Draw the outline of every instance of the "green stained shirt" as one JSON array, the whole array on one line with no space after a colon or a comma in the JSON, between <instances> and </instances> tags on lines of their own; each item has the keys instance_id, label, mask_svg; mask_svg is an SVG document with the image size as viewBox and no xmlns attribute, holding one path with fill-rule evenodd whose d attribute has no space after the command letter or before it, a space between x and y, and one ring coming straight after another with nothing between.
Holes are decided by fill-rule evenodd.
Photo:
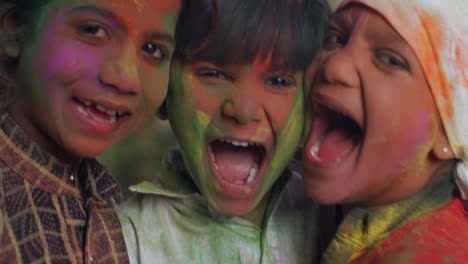
<instances>
[{"instance_id":1,"label":"green stained shirt","mask_svg":"<svg viewBox=\"0 0 468 264\"><path fill-rule=\"evenodd\" d=\"M348 213L340 224L334 237L322 257L321 263L327 264L331 263L335 264L348 263L352 261L361 254L367 250L376 246L399 228L410 221L441 207L449 203L453 197L452 193L454 186L449 176L441 181L430 185L421 191L406 199L375 209L371 211L360 208L354 208Z\"/></svg>"},{"instance_id":2,"label":"green stained shirt","mask_svg":"<svg viewBox=\"0 0 468 264\"><path fill-rule=\"evenodd\" d=\"M286 173L273 188L273 193L268 205L263 230L251 223L238 217L225 217L210 211L202 197L186 174L178 168L177 159L166 160L163 171L155 182L144 182L131 188L137 195L125 202L118 211L131 263L191 263L195 264L220 263L234 264L239 263L312 263L314 256L317 208L315 204L304 196L299 175Z\"/></svg>"}]
</instances>

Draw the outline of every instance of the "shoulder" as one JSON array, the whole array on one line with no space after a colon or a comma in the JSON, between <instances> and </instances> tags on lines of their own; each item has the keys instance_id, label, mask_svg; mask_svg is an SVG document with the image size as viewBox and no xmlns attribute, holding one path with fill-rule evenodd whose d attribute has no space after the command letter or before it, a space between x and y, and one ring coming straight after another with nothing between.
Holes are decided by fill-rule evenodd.
<instances>
[{"instance_id":1,"label":"shoulder","mask_svg":"<svg viewBox=\"0 0 468 264\"><path fill-rule=\"evenodd\" d=\"M146 227L159 224L162 224L163 219L167 219L171 217L177 209L183 205L185 201L181 198L168 196L164 194L146 193L137 193L119 205L116 210L120 220L121 220L122 226L130 224L134 228L138 228L139 226Z\"/></svg>"},{"instance_id":2,"label":"shoulder","mask_svg":"<svg viewBox=\"0 0 468 264\"><path fill-rule=\"evenodd\" d=\"M468 217L464 214L462 204L459 199L454 198L449 204L428 214L411 221L400 228L386 239L376 250L375 255L378 263L465 263L468 258L468 250L465 249L468 244Z\"/></svg>"}]
</instances>

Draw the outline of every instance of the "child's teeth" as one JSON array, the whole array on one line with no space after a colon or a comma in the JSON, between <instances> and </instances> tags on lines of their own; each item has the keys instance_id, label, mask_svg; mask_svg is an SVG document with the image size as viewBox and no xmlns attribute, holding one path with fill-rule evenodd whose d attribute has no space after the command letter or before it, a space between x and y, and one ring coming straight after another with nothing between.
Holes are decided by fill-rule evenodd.
<instances>
[{"instance_id":1,"label":"child's teeth","mask_svg":"<svg viewBox=\"0 0 468 264\"><path fill-rule=\"evenodd\" d=\"M320 161L320 157L318 155L318 151L319 153L321 141L319 140L317 140L313 145L310 150L310 153L313 158L318 161Z\"/></svg>"},{"instance_id":2,"label":"child's teeth","mask_svg":"<svg viewBox=\"0 0 468 264\"><path fill-rule=\"evenodd\" d=\"M215 156L212 152L211 155L215 168L218 169L218 168L216 161Z\"/></svg>"},{"instance_id":3,"label":"child's teeth","mask_svg":"<svg viewBox=\"0 0 468 264\"><path fill-rule=\"evenodd\" d=\"M92 104L92 102L88 100L83 100L84 105L89 106L93 105Z\"/></svg>"},{"instance_id":4,"label":"child's teeth","mask_svg":"<svg viewBox=\"0 0 468 264\"><path fill-rule=\"evenodd\" d=\"M324 131L324 132L314 143L310 150L310 153L313 158L318 161L322 161L321 160L318 154L320 149L321 143L328 133L328 131Z\"/></svg>"},{"instance_id":5,"label":"child's teeth","mask_svg":"<svg viewBox=\"0 0 468 264\"><path fill-rule=\"evenodd\" d=\"M110 109L106 110L106 113L111 116L116 116L114 115L118 112L114 110L108 110Z\"/></svg>"},{"instance_id":6,"label":"child's teeth","mask_svg":"<svg viewBox=\"0 0 468 264\"><path fill-rule=\"evenodd\" d=\"M109 121L109 123L113 124L114 123L115 123L117 118L116 117L115 115L112 115Z\"/></svg>"},{"instance_id":7,"label":"child's teeth","mask_svg":"<svg viewBox=\"0 0 468 264\"><path fill-rule=\"evenodd\" d=\"M108 111L107 110L106 108L102 106L97 104L96 107L99 111L104 112Z\"/></svg>"},{"instance_id":8,"label":"child's teeth","mask_svg":"<svg viewBox=\"0 0 468 264\"><path fill-rule=\"evenodd\" d=\"M247 184L252 183L255 178L257 174L257 167L255 166L251 168L249 172L249 175L245 182Z\"/></svg>"},{"instance_id":9,"label":"child's teeth","mask_svg":"<svg viewBox=\"0 0 468 264\"><path fill-rule=\"evenodd\" d=\"M90 115L89 114L80 104L77 104L77 108L80 113L86 116Z\"/></svg>"}]
</instances>

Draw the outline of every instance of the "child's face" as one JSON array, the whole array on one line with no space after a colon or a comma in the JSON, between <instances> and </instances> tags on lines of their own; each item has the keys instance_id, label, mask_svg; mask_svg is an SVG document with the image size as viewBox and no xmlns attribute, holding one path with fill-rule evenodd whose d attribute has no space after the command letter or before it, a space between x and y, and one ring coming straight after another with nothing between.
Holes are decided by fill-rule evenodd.
<instances>
[{"instance_id":1,"label":"child's face","mask_svg":"<svg viewBox=\"0 0 468 264\"><path fill-rule=\"evenodd\" d=\"M434 101L418 60L409 45L380 15L364 7L355 5L346 8L333 16L331 23L331 32L324 45L322 60L314 80L311 76L307 76L308 83L313 83L311 99L315 109L315 119L311 128L304 155L304 181L306 191L314 198L323 203L356 203L366 206L371 206L396 200L415 192L429 180L432 161L432 150L443 136L438 114Z\"/></svg>"},{"instance_id":2,"label":"child's face","mask_svg":"<svg viewBox=\"0 0 468 264\"><path fill-rule=\"evenodd\" d=\"M109 146L125 137L155 112L165 96L167 89L170 60L174 49L173 37L180 4L180 0L83 0L79 1L63 0L54 0L49 2L38 17L35 33L20 49L18 78L22 94L18 98L13 111L32 137L54 154L61 156L95 156L106 150Z\"/></svg>"},{"instance_id":3,"label":"child's face","mask_svg":"<svg viewBox=\"0 0 468 264\"><path fill-rule=\"evenodd\" d=\"M286 165L298 143L303 125L303 106L302 73L271 70L268 62L257 62L249 66L243 65L218 66L207 62L175 63L171 72L171 89L168 99L168 110L171 124L184 153L184 159L195 181L211 208L222 214L242 216L252 211L265 196Z\"/></svg>"}]
</instances>

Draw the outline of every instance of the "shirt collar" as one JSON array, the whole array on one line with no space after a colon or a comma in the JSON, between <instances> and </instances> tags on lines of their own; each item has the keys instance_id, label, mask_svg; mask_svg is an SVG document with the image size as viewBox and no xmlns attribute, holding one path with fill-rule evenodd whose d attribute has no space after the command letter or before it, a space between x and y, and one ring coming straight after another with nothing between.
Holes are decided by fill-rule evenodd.
<instances>
[{"instance_id":1,"label":"shirt collar","mask_svg":"<svg viewBox=\"0 0 468 264\"><path fill-rule=\"evenodd\" d=\"M182 155L179 149L171 149L165 155L162 168L157 178L155 178L153 182L144 181L136 185L129 187L130 190L137 193L161 195L172 198L178 198L182 199L187 198L192 198L198 201L198 203L207 208L207 205L184 165ZM282 191L291 177L291 174L287 169L273 186L272 189L272 194L268 203L265 214L266 214L265 221L267 221L276 207ZM224 219L226 216L217 216ZM212 211L213 216L217 214Z\"/></svg>"},{"instance_id":2,"label":"shirt collar","mask_svg":"<svg viewBox=\"0 0 468 264\"><path fill-rule=\"evenodd\" d=\"M70 194L76 196L80 195L79 189L78 172L78 168L61 162L56 158L44 150L29 138L23 130L19 127L8 113L5 112L0 114L0 142L1 148L0 159L15 172L33 184L51 193L61 193Z\"/></svg>"},{"instance_id":3,"label":"shirt collar","mask_svg":"<svg viewBox=\"0 0 468 264\"><path fill-rule=\"evenodd\" d=\"M94 159L82 159L77 167L61 162L55 157L43 149L28 137L26 133L17 125L13 119L7 112L0 113L0 159L10 168L16 173L34 186L50 193L61 195L69 195L77 197L83 197L82 190L83 189L85 197L93 197L99 201L113 200L117 202L122 200L121 187L105 169Z\"/></svg>"}]
</instances>

